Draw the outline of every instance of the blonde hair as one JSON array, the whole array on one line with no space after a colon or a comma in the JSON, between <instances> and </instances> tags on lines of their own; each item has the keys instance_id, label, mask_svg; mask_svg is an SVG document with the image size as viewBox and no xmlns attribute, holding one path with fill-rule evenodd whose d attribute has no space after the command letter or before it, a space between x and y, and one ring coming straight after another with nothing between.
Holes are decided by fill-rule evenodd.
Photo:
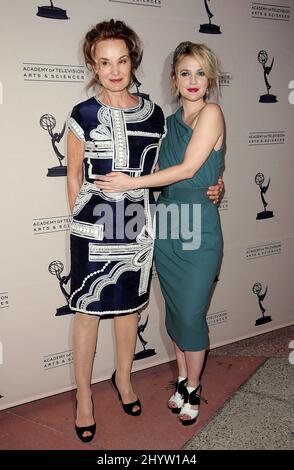
<instances>
[{"instance_id":1,"label":"blonde hair","mask_svg":"<svg viewBox=\"0 0 294 470\"><path fill-rule=\"evenodd\" d=\"M134 30L133 30L122 21L111 19L111 20L98 23L86 34L83 45L83 52L86 65L88 69L94 72L94 76L86 88L94 87L100 81L94 71L95 60L94 55L97 42L108 39L120 39L124 40L129 52L131 63L131 67L132 81L135 77L135 72L139 66L142 58L142 48L140 39Z\"/></svg>"},{"instance_id":2,"label":"blonde hair","mask_svg":"<svg viewBox=\"0 0 294 470\"><path fill-rule=\"evenodd\" d=\"M198 60L204 71L205 75L208 79L208 89L207 87L208 94L212 93L219 97L220 93L219 83L219 79L222 74L218 58L212 50L204 44L197 44L189 41L185 41L180 43L175 50L173 56L171 79L174 90L177 97L180 97L179 91L175 81L176 77L177 68L180 61L183 57L191 56Z\"/></svg>"}]
</instances>

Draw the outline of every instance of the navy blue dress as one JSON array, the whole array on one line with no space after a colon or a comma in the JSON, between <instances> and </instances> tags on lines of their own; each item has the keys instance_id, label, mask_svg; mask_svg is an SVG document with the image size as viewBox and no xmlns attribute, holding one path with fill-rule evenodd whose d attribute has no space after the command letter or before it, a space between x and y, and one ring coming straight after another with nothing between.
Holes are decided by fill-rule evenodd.
<instances>
[{"instance_id":1,"label":"navy blue dress","mask_svg":"<svg viewBox=\"0 0 294 470\"><path fill-rule=\"evenodd\" d=\"M133 177L153 173L158 157L159 144L164 133L165 125L164 115L160 107L140 96L138 105L134 108L120 109L105 105L96 96L74 106L67 126L84 144L84 181L75 202L70 232L71 246L71 284L70 307L73 311L97 315L132 313L139 310L148 302L153 252L154 236L150 206L154 201L147 188L115 193L109 193L99 190L94 183L95 175L102 175L112 171L121 171Z\"/></svg>"}]
</instances>

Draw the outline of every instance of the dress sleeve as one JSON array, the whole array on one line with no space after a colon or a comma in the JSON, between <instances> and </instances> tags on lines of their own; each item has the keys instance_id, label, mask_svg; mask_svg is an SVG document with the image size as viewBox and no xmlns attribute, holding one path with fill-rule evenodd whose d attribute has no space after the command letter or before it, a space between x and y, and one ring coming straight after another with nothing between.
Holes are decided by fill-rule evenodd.
<instances>
[{"instance_id":1,"label":"dress sleeve","mask_svg":"<svg viewBox=\"0 0 294 470\"><path fill-rule=\"evenodd\" d=\"M67 121L67 125L68 127L80 141L85 142L85 134L82 125L82 121L78 105L76 105L73 109L70 116Z\"/></svg>"}]
</instances>

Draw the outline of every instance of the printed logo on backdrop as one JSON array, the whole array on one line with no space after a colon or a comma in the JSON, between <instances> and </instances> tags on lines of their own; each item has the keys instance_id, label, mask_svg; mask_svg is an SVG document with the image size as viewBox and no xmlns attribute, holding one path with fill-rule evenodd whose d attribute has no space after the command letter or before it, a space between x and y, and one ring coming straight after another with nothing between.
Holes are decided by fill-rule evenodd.
<instances>
[{"instance_id":1,"label":"printed logo on backdrop","mask_svg":"<svg viewBox=\"0 0 294 470\"><path fill-rule=\"evenodd\" d=\"M264 309L263 302L267 294L268 289L268 285L266 288L264 292L262 294L261 292L263 288L261 282L257 282L253 285L252 289L253 293L257 296L258 300L258 303L262 316L256 319L255 323L255 327L272 321L272 317L268 315L264 315L266 311L266 307Z\"/></svg>"},{"instance_id":2,"label":"printed logo on backdrop","mask_svg":"<svg viewBox=\"0 0 294 470\"><path fill-rule=\"evenodd\" d=\"M210 313L207 316L207 323L209 327L225 323L227 323L228 319L228 315L227 310L223 310L221 311Z\"/></svg>"},{"instance_id":3,"label":"printed logo on backdrop","mask_svg":"<svg viewBox=\"0 0 294 470\"><path fill-rule=\"evenodd\" d=\"M268 185L263 185L265 179L264 174L260 172L256 174L255 179L255 183L259 186L260 190L260 195L264 209L264 210L258 213L257 212L256 218L257 220L261 220L270 218L274 217L274 215L272 211L268 210L267 209L268 204L264 197L269 187L270 183L270 177L267 184Z\"/></svg>"},{"instance_id":4,"label":"printed logo on backdrop","mask_svg":"<svg viewBox=\"0 0 294 470\"><path fill-rule=\"evenodd\" d=\"M284 6L286 5L280 6L275 4L271 4L259 2L252 2L251 7L251 17L253 18L264 19L274 21L272 20L281 21L290 21L290 6Z\"/></svg>"},{"instance_id":5,"label":"printed logo on backdrop","mask_svg":"<svg viewBox=\"0 0 294 470\"><path fill-rule=\"evenodd\" d=\"M227 72L223 72L220 77L219 80L219 86L222 87L227 87L231 85L232 77L232 75L231 74Z\"/></svg>"},{"instance_id":6,"label":"printed logo on backdrop","mask_svg":"<svg viewBox=\"0 0 294 470\"><path fill-rule=\"evenodd\" d=\"M141 6L158 7L160 8L165 0L109 0L109 2L119 3L123 3L128 4Z\"/></svg>"},{"instance_id":7,"label":"printed logo on backdrop","mask_svg":"<svg viewBox=\"0 0 294 470\"><path fill-rule=\"evenodd\" d=\"M221 200L221 201L219 205L219 209L220 211L224 211L229 209L228 203L229 201L228 202L228 197L223 197Z\"/></svg>"},{"instance_id":8,"label":"printed logo on backdrop","mask_svg":"<svg viewBox=\"0 0 294 470\"><path fill-rule=\"evenodd\" d=\"M213 14L210 9L209 4L208 6L208 1L211 1L209 0L204 0L204 4L205 8L208 18L209 23L201 24L199 30L199 32L203 33L212 34L221 34L220 26L217 25L212 23L211 21L214 15Z\"/></svg>"},{"instance_id":9,"label":"printed logo on backdrop","mask_svg":"<svg viewBox=\"0 0 294 470\"><path fill-rule=\"evenodd\" d=\"M50 1L50 5L44 6L38 6L38 10L36 14L36 15L40 17L52 19L65 20L70 19L68 18L66 10L60 8L53 5L53 1L51 0Z\"/></svg>"},{"instance_id":10,"label":"printed logo on backdrop","mask_svg":"<svg viewBox=\"0 0 294 470\"><path fill-rule=\"evenodd\" d=\"M73 351L71 350L67 350L69 351L64 351L50 354L45 356L43 356L43 369L46 370L68 365L73 363Z\"/></svg>"},{"instance_id":11,"label":"printed logo on backdrop","mask_svg":"<svg viewBox=\"0 0 294 470\"><path fill-rule=\"evenodd\" d=\"M83 65L59 64L49 64L30 62L23 62L22 67L22 72L24 81L58 82L83 83L85 80L85 69Z\"/></svg>"},{"instance_id":12,"label":"printed logo on backdrop","mask_svg":"<svg viewBox=\"0 0 294 470\"><path fill-rule=\"evenodd\" d=\"M289 83L288 88L291 90L288 97L289 103L292 105L294 105L294 80L291 80Z\"/></svg>"},{"instance_id":13,"label":"printed logo on backdrop","mask_svg":"<svg viewBox=\"0 0 294 470\"><path fill-rule=\"evenodd\" d=\"M249 146L264 145L273 145L284 144L285 142L286 136L286 132L282 130L280 131L251 131L249 132L248 141Z\"/></svg>"},{"instance_id":14,"label":"printed logo on backdrop","mask_svg":"<svg viewBox=\"0 0 294 470\"><path fill-rule=\"evenodd\" d=\"M34 235L46 234L55 232L66 231L70 230L70 224L72 220L72 215L64 215L66 216L55 217L39 218L33 219L32 226Z\"/></svg>"},{"instance_id":15,"label":"printed logo on backdrop","mask_svg":"<svg viewBox=\"0 0 294 470\"><path fill-rule=\"evenodd\" d=\"M62 165L62 161L65 157L59 150L56 143L60 143L61 139L63 138L66 126L65 122L61 132L53 132L53 130L56 126L56 120L54 116L50 114L44 114L40 119L40 125L43 130L47 131L51 139L52 147L57 158L59 162L59 166L51 167L53 168L48 168L47 176L52 177L63 176L67 176L67 167Z\"/></svg>"},{"instance_id":16,"label":"printed logo on backdrop","mask_svg":"<svg viewBox=\"0 0 294 470\"><path fill-rule=\"evenodd\" d=\"M0 309L9 307L9 296L8 292L0 292Z\"/></svg>"},{"instance_id":17,"label":"printed logo on backdrop","mask_svg":"<svg viewBox=\"0 0 294 470\"><path fill-rule=\"evenodd\" d=\"M270 86L267 76L268 77L271 72L273 66L274 60L274 58L272 59L271 64L272 65L268 66L266 64L268 60L268 55L266 51L264 50L260 50L257 57L258 58L258 62L262 65L263 69L263 74L265 83L267 90L267 94L264 94L259 97L259 102L262 103L275 103L278 101L276 95L270 94L269 92L271 88L271 84Z\"/></svg>"},{"instance_id":18,"label":"printed logo on backdrop","mask_svg":"<svg viewBox=\"0 0 294 470\"><path fill-rule=\"evenodd\" d=\"M65 288L65 287L68 283L70 279L71 274L60 276L64 269L64 266L62 262L58 260L54 260L49 264L48 269L49 273L57 278L59 285L59 287L66 300L66 305L57 308L56 311L55 316L61 316L71 314L72 312L69 307L69 301L70 295Z\"/></svg>"},{"instance_id":19,"label":"printed logo on backdrop","mask_svg":"<svg viewBox=\"0 0 294 470\"><path fill-rule=\"evenodd\" d=\"M143 337L143 334L149 320L149 316L148 314L145 323L141 322L141 315L139 312L139 320L138 324L137 333L139 340L142 346L142 350L138 352L136 352L134 356L134 360L138 360L150 357L156 354L156 352L154 348L150 348L146 347L148 343Z\"/></svg>"},{"instance_id":20,"label":"printed logo on backdrop","mask_svg":"<svg viewBox=\"0 0 294 470\"><path fill-rule=\"evenodd\" d=\"M265 244L256 245L247 247L246 250L246 259L249 260L265 257L267 256L280 255L282 251L282 242L280 241L276 241L278 242L273 242Z\"/></svg>"}]
</instances>

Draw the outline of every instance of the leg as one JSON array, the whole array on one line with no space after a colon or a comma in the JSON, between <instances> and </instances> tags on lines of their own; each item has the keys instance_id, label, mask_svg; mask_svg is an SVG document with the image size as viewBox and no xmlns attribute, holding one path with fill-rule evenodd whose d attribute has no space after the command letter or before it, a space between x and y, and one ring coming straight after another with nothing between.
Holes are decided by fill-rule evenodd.
<instances>
[{"instance_id":1,"label":"leg","mask_svg":"<svg viewBox=\"0 0 294 470\"><path fill-rule=\"evenodd\" d=\"M184 352L179 348L175 342L173 342L174 347L175 351L177 364L178 368L178 376L182 378L183 379L187 377L187 368L185 356ZM178 390L179 386L179 379L177 379L176 390L176 391L170 398L168 402L168 407L171 409L178 410L180 409L182 405L183 399L181 395L181 390Z\"/></svg>"},{"instance_id":2,"label":"leg","mask_svg":"<svg viewBox=\"0 0 294 470\"><path fill-rule=\"evenodd\" d=\"M204 363L206 350L201 350L203 351L185 351L185 355L187 366L188 374L188 382L187 386L191 387L196 388L200 382L200 377Z\"/></svg>"},{"instance_id":3,"label":"leg","mask_svg":"<svg viewBox=\"0 0 294 470\"><path fill-rule=\"evenodd\" d=\"M133 360L136 344L137 337L138 317L137 313L120 316L115 317L114 321L116 342L117 362L117 368L115 377L116 383L121 395L123 404L135 402L137 398L132 388L130 377ZM135 405L132 411L134 412L140 408Z\"/></svg>"},{"instance_id":4,"label":"leg","mask_svg":"<svg viewBox=\"0 0 294 470\"><path fill-rule=\"evenodd\" d=\"M200 377L204 362L205 358L205 354L206 350L200 351L185 351L184 353L186 361L188 374L188 379L187 388L189 393L197 388L200 383ZM191 415L187 414L186 415L183 409L178 417L183 421L187 420L191 420ZM187 405L191 410L198 411L198 405Z\"/></svg>"},{"instance_id":5,"label":"leg","mask_svg":"<svg viewBox=\"0 0 294 470\"><path fill-rule=\"evenodd\" d=\"M90 389L94 355L96 347L98 326L100 317L78 313L76 313L74 318L73 335L73 342L74 364L75 377L77 385L77 410L76 425L80 427L91 425L94 421L91 397L91 387ZM84 437L91 435L87 430L83 434Z\"/></svg>"},{"instance_id":6,"label":"leg","mask_svg":"<svg viewBox=\"0 0 294 470\"><path fill-rule=\"evenodd\" d=\"M177 345L175 342L173 342L175 350L176 357L178 369L178 375L182 377L187 377L187 365L186 361L185 354Z\"/></svg>"}]
</instances>

